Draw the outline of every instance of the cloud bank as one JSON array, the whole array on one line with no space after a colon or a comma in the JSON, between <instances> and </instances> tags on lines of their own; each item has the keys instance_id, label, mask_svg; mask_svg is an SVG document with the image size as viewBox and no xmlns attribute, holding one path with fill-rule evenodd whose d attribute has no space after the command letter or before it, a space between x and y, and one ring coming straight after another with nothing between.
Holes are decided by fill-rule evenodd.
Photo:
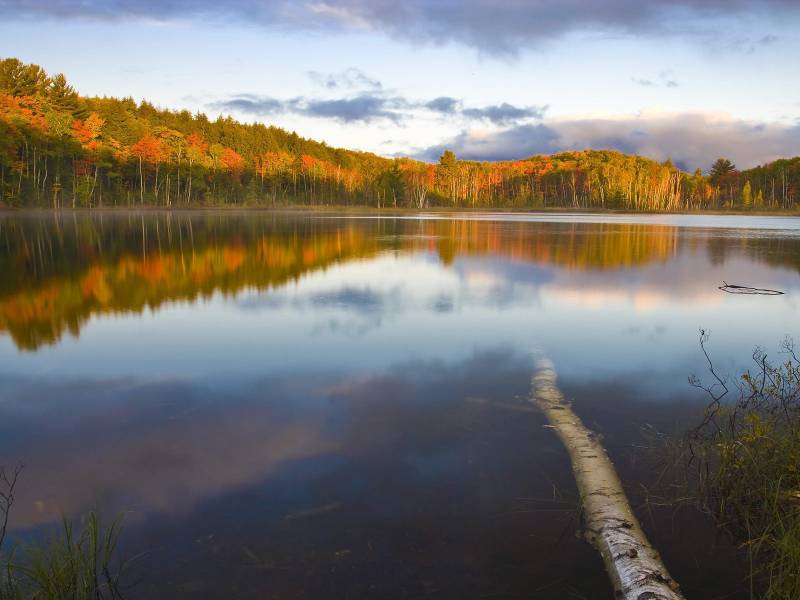
<instances>
[{"instance_id":1,"label":"cloud bank","mask_svg":"<svg viewBox=\"0 0 800 600\"><path fill-rule=\"evenodd\" d=\"M340 0L299 2L290 0L120 0L0 0L0 12L20 18L48 16L59 19L72 18L107 20L143 19L164 22L187 19L244 22L271 28L278 27L308 30L377 32L408 41L438 43L455 42L476 48L485 54L514 55L521 48L530 48L575 32L590 32L614 35L695 37L710 35L721 39L728 35L725 28L715 26L722 22L738 21L744 26L756 19L767 19L778 23L787 16L800 14L800 4L794 0L609 0L588 2L584 0L516 0L499 3L493 0ZM774 36L762 33L755 38L729 38L746 51L771 42Z\"/></svg>"},{"instance_id":2,"label":"cloud bank","mask_svg":"<svg viewBox=\"0 0 800 600\"><path fill-rule=\"evenodd\" d=\"M548 154L562 151L588 149L608 149L647 156L657 160L670 159L683 169L708 168L715 158L722 156L730 157L740 168L747 168L783 157L800 155L800 125L785 125L778 123L757 123L701 113L644 115L629 118L558 120L515 126L493 131L466 130L452 139L419 152L419 157L426 160L436 160L445 148L453 150L460 158L476 160L513 160L539 154Z\"/></svg>"},{"instance_id":3,"label":"cloud bank","mask_svg":"<svg viewBox=\"0 0 800 600\"><path fill-rule=\"evenodd\" d=\"M383 119L398 124L421 111L441 116L457 117L466 122L484 122L499 125L510 125L543 118L547 106L517 106L507 103L477 107L465 107L462 101L451 97L440 97L426 101L418 101L383 92L379 81L367 78L367 86L380 91L364 91L350 96L335 98L298 97L286 100L252 94L240 94L209 103L210 108L224 112L235 112L261 117L282 114L297 114L305 116L331 119L345 123L369 122ZM334 81L331 76L316 74L312 78L319 81L328 89L338 89L339 83L328 85L328 81Z\"/></svg>"}]
</instances>

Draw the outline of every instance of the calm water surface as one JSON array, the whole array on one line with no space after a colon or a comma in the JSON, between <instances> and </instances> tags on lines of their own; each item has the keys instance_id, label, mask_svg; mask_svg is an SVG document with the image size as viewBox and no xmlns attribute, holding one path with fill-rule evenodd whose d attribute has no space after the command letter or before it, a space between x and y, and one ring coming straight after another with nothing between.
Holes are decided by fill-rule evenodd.
<instances>
[{"instance_id":1,"label":"calm water surface","mask_svg":"<svg viewBox=\"0 0 800 600\"><path fill-rule=\"evenodd\" d=\"M26 541L48 536L62 515L127 513L124 553L143 552L131 598L479 598L608 598L611 594L598 556L577 536L576 493L566 454L527 402L535 351L553 359L563 389L587 424L602 434L649 533L690 598L743 598L743 559L696 514L646 506L642 488L657 478L644 427L673 432L695 420L706 399L686 384L689 373L705 375L697 329L711 329L710 349L719 368L733 374L744 368L755 345L775 350L786 335L800 336L800 222L792 218L484 215L374 216L252 213L74 214L0 217L0 464L26 464L12 521L14 537ZM722 281L786 291L784 297L734 296L717 290Z\"/></svg>"}]
</instances>

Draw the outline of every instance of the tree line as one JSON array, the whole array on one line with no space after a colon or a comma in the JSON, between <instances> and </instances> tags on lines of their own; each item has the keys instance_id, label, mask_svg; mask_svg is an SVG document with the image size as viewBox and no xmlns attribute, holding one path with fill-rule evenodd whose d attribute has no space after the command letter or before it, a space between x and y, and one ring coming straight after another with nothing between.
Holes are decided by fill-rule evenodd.
<instances>
[{"instance_id":1,"label":"tree line","mask_svg":"<svg viewBox=\"0 0 800 600\"><path fill-rule=\"evenodd\" d=\"M650 211L724 209L794 210L800 185L800 157L781 160L741 172L727 159L718 159L708 174L684 172L672 164L606 150L588 150L536 156L517 161L485 162L459 160L452 151L445 151L436 165L407 158L390 159L370 153L334 148L273 126L240 123L227 116L211 120L205 114L159 109L145 101L138 103L131 98L81 97L62 75L49 76L41 67L11 58L0 60L0 202L13 207L196 206L354 205L384 207L417 207L607 208Z\"/></svg>"}]
</instances>

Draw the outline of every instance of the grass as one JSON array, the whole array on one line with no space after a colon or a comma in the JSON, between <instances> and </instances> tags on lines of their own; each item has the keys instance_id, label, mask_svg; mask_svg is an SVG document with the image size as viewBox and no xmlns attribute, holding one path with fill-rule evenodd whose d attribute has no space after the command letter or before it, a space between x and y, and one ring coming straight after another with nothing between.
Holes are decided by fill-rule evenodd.
<instances>
[{"instance_id":1,"label":"grass","mask_svg":"<svg viewBox=\"0 0 800 600\"><path fill-rule=\"evenodd\" d=\"M21 552L12 554L3 560L3 572L0 576L0 600L117 600L123 598L121 579L127 564L116 559L122 519L118 518L109 526L103 529L95 513L89 513L79 531L65 518L60 533L43 546L23 548Z\"/></svg>"},{"instance_id":2,"label":"grass","mask_svg":"<svg viewBox=\"0 0 800 600\"><path fill-rule=\"evenodd\" d=\"M712 387L703 387L695 378L694 383L708 392L713 397L700 425L689 433L683 445L684 455L692 469L695 497L702 509L712 516L718 525L733 536L748 551L751 566L750 579L751 596L772 600L800 597L800 360L791 340L786 340L781 348L782 358L778 363L771 362L763 350L754 351L755 370L744 373L737 385L739 396L733 403L723 401L728 392L727 382L717 375L709 359L709 367L717 383ZM702 333L701 342L704 353L707 335Z\"/></svg>"}]
</instances>

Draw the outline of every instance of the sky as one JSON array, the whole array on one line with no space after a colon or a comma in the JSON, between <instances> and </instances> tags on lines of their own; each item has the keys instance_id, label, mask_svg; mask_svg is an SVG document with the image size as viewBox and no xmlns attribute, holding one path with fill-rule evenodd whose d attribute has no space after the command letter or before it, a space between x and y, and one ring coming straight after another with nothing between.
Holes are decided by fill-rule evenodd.
<instances>
[{"instance_id":1,"label":"sky","mask_svg":"<svg viewBox=\"0 0 800 600\"><path fill-rule=\"evenodd\" d=\"M0 0L0 56L36 63L51 73L63 72L81 94L145 98L160 107L229 115L241 121L274 124L335 146L435 161L446 147L467 159L506 160L565 150L612 149L673 161L684 169L706 168L719 156L729 157L742 169L800 152L800 0L403 0L227 0Z\"/></svg>"}]
</instances>

